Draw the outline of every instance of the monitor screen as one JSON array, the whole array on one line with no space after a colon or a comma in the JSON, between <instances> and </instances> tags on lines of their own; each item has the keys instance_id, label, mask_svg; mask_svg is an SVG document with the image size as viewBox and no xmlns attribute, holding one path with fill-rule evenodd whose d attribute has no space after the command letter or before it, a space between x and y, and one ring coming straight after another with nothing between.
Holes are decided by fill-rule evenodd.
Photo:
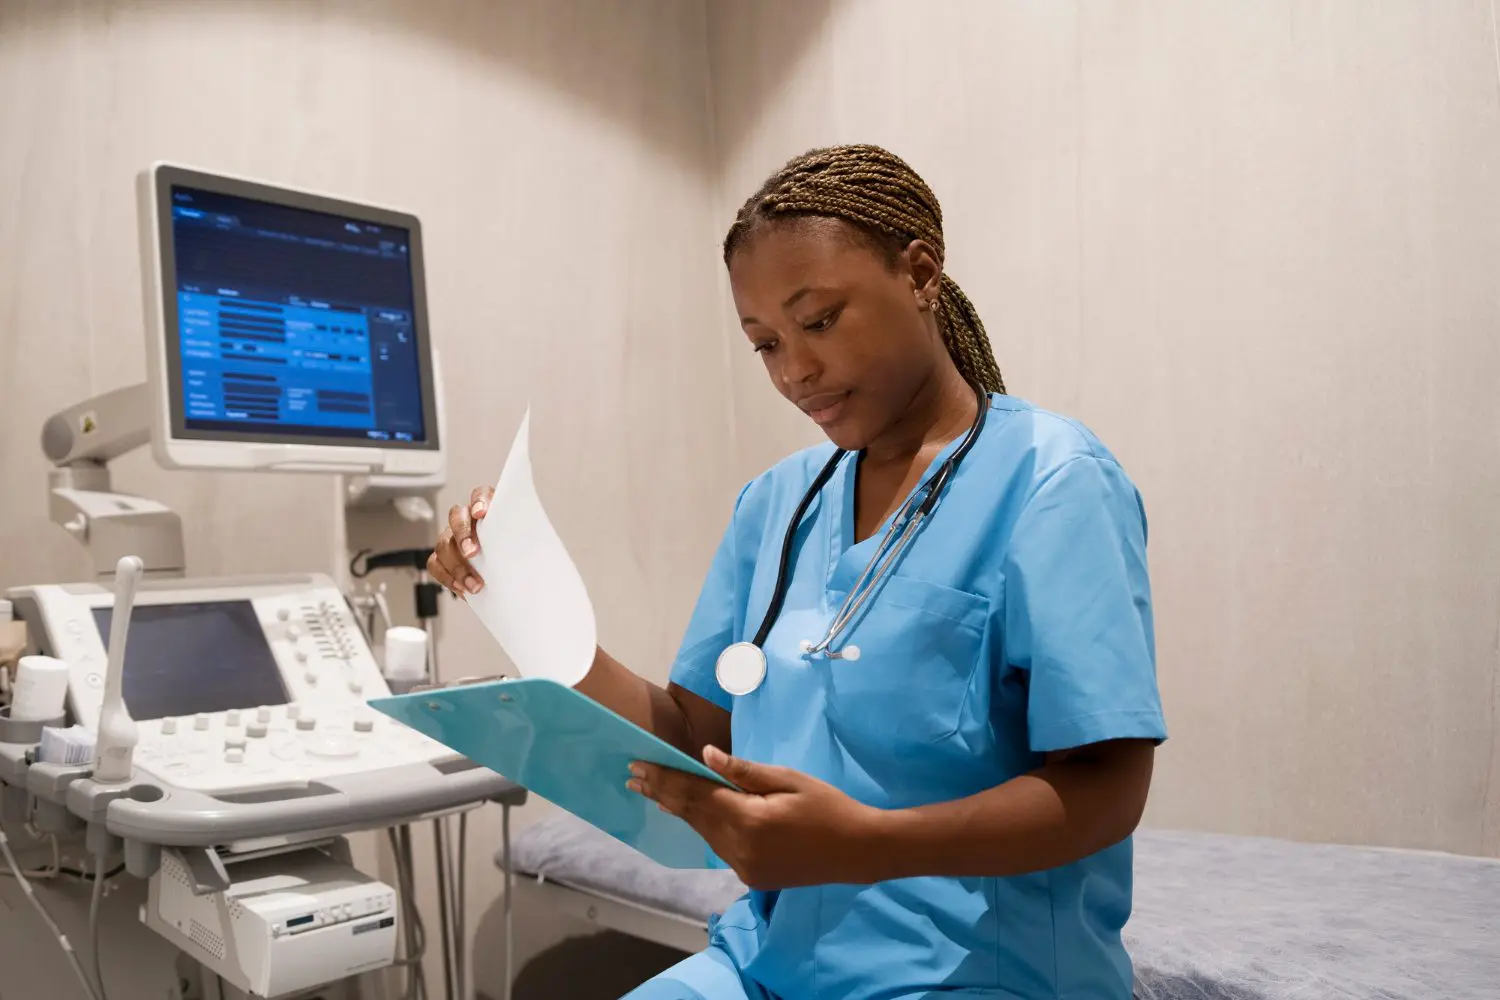
<instances>
[{"instance_id":1,"label":"monitor screen","mask_svg":"<svg viewBox=\"0 0 1500 1000\"><path fill-rule=\"evenodd\" d=\"M134 606L127 641L122 693L131 717L139 721L288 703L288 696L271 649L250 601ZM103 607L92 612L103 643L108 647L112 610Z\"/></svg>"},{"instance_id":2,"label":"monitor screen","mask_svg":"<svg viewBox=\"0 0 1500 1000\"><path fill-rule=\"evenodd\" d=\"M423 398L431 373L424 373L422 316L412 231L378 211L359 218L295 204L312 196L278 202L171 180L161 190L168 363L174 425L185 437L407 447L432 445L431 401Z\"/></svg>"}]
</instances>

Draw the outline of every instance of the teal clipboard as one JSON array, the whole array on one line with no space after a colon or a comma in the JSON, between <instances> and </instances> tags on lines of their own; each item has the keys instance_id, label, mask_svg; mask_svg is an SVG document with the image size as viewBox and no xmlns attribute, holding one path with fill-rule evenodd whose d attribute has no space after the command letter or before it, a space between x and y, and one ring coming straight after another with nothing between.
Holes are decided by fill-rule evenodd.
<instances>
[{"instance_id":1,"label":"teal clipboard","mask_svg":"<svg viewBox=\"0 0 1500 1000\"><path fill-rule=\"evenodd\" d=\"M548 679L524 677L369 700L370 706L546 799L668 868L687 869L718 867L706 842L684 821L660 810L654 802L626 788L631 761L645 761L684 771L733 788L732 784L698 761L577 691Z\"/></svg>"}]
</instances>

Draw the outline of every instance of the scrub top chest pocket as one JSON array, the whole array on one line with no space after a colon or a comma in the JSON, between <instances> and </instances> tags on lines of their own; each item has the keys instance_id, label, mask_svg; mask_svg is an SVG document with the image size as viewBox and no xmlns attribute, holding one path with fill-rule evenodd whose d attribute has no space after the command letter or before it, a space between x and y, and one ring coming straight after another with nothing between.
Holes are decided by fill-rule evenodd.
<instances>
[{"instance_id":1,"label":"scrub top chest pocket","mask_svg":"<svg viewBox=\"0 0 1500 1000\"><path fill-rule=\"evenodd\" d=\"M956 733L982 649L991 605L987 598L939 584L894 574L883 582L868 613L854 623L847 640L860 646L859 660L817 658L826 674L828 711L840 741L857 754L869 749L884 756L905 746L932 744Z\"/></svg>"}]
</instances>

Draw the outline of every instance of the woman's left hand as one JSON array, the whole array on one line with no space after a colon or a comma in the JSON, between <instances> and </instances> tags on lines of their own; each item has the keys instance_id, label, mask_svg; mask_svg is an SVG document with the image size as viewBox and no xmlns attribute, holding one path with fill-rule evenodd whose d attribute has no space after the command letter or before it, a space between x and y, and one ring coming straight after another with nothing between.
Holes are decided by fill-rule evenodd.
<instances>
[{"instance_id":1,"label":"woman's left hand","mask_svg":"<svg viewBox=\"0 0 1500 1000\"><path fill-rule=\"evenodd\" d=\"M663 810L677 816L694 828L747 887L766 891L803 885L875 881L866 873L874 853L868 849L878 811L860 803L825 782L787 768L745 761L710 747L704 753L705 764L738 787L739 791L682 771L643 762L633 763L628 787L657 802Z\"/></svg>"}]
</instances>

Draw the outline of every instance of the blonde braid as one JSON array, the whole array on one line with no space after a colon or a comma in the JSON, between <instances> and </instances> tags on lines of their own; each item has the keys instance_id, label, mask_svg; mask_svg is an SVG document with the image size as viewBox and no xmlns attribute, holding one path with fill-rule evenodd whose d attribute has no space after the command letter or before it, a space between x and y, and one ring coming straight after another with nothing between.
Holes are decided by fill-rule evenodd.
<instances>
[{"instance_id":1,"label":"blonde braid","mask_svg":"<svg viewBox=\"0 0 1500 1000\"><path fill-rule=\"evenodd\" d=\"M726 263L758 224L773 219L802 216L836 217L869 234L891 259L915 239L930 243L941 261L944 256L941 207L931 188L903 160L875 145L847 145L812 150L784 164L740 210L724 241L724 255ZM944 273L935 313L943 341L957 368L968 381L990 392L1005 393L1005 386L982 322L973 304L955 282Z\"/></svg>"}]
</instances>

